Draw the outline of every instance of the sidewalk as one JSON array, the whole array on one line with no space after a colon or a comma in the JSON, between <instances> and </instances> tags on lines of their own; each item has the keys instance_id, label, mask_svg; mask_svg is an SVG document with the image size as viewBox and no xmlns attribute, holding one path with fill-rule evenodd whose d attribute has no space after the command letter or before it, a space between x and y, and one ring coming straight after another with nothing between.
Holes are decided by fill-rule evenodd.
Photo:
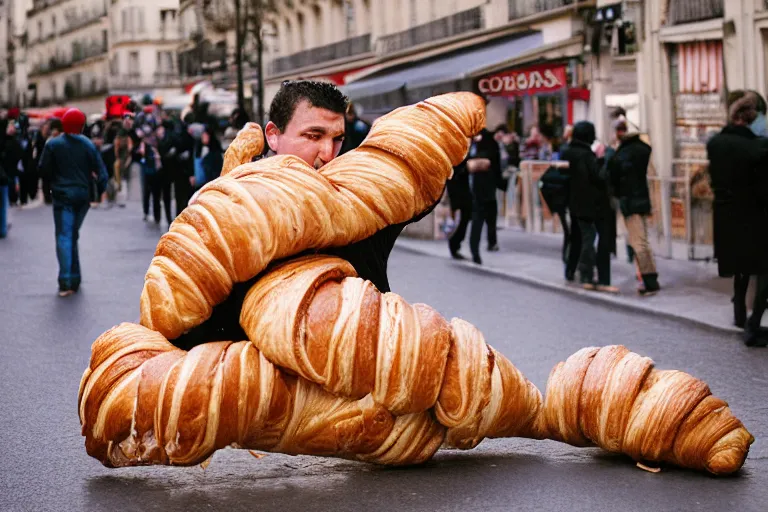
<instances>
[{"instance_id":1,"label":"sidewalk","mask_svg":"<svg viewBox=\"0 0 768 512\"><path fill-rule=\"evenodd\" d=\"M734 325L731 301L732 280L718 278L716 263L684 261L656 258L662 292L653 297L641 297L636 293L637 283L634 265L627 262L624 247L619 247L619 257L612 259L612 282L622 290L619 295L585 291L577 285L565 283L561 259L562 235L542 234L529 234L513 228L498 231L499 253L482 252L483 265L479 267L470 262L456 261L456 265L478 269L514 280L564 293L570 293L616 306L632 309L685 321L727 332L740 332ZM450 259L450 255L446 241L423 240L401 237L396 244L399 248L426 255ZM470 255L467 240L460 251L466 256Z\"/></svg>"}]
</instances>

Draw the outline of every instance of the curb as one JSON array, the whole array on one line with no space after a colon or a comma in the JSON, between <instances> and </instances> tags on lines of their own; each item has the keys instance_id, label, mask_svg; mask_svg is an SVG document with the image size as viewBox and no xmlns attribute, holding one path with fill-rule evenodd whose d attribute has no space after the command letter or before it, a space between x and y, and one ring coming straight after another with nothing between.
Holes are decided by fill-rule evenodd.
<instances>
[{"instance_id":1,"label":"curb","mask_svg":"<svg viewBox=\"0 0 768 512\"><path fill-rule=\"evenodd\" d=\"M580 288L557 284L522 274L491 267L486 264L479 266L467 261L457 261L452 259L418 247L406 241L398 240L395 245L397 249L415 254L447 260L454 265L468 269L474 272L479 272L500 277L534 287L547 289L554 292L576 296L585 301L612 305L626 310L648 314L686 323L702 328L729 334L738 334L743 331L734 326L724 326L720 324L707 322L680 314L664 310L632 301L627 301L618 296L584 290Z\"/></svg>"}]
</instances>

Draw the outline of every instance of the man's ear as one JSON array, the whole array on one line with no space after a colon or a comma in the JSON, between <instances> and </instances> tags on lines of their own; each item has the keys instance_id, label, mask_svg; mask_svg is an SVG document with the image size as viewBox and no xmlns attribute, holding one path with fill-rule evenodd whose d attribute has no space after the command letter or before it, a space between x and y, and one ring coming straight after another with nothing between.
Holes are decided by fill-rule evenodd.
<instances>
[{"instance_id":1,"label":"man's ear","mask_svg":"<svg viewBox=\"0 0 768 512\"><path fill-rule=\"evenodd\" d=\"M267 142L271 150L276 153L278 152L278 139L281 132L279 128L271 121L269 121L264 129Z\"/></svg>"}]
</instances>

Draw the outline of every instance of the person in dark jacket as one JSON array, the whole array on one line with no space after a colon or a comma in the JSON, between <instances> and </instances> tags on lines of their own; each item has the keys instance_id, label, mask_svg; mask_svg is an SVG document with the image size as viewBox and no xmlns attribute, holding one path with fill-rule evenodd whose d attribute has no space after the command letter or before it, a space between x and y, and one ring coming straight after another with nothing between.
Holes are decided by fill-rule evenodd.
<instances>
[{"instance_id":1,"label":"person in dark jacket","mask_svg":"<svg viewBox=\"0 0 768 512\"><path fill-rule=\"evenodd\" d=\"M450 253L453 258L459 260L464 260L467 258L459 252L461 245L465 238L467 229L472 216L472 196L469 183L469 174L467 168L467 158L453 169L453 176L447 183L447 191L451 210L454 216L458 211L459 217L459 221L457 227L448 239Z\"/></svg>"},{"instance_id":2,"label":"person in dark jacket","mask_svg":"<svg viewBox=\"0 0 768 512\"><path fill-rule=\"evenodd\" d=\"M343 154L358 147L367 136L370 130L370 125L358 117L357 112L353 104L350 102L345 113L345 136L340 153Z\"/></svg>"},{"instance_id":3,"label":"person in dark jacket","mask_svg":"<svg viewBox=\"0 0 768 512\"><path fill-rule=\"evenodd\" d=\"M611 285L610 260L615 238L611 240L611 222L615 223L615 217L612 217L606 181L602 178L597 157L591 148L595 138L595 129L592 123L584 121L575 124L571 143L560 157L569 163L567 171L569 178L569 208L572 216L578 224L582 239L579 260L579 271L581 284L585 289L612 292L619 291ZM597 266L598 280L594 283L594 271ZM595 249L595 241L598 237L597 251Z\"/></svg>"},{"instance_id":4,"label":"person in dark jacket","mask_svg":"<svg viewBox=\"0 0 768 512\"><path fill-rule=\"evenodd\" d=\"M177 217L187 206L192 194L194 186L194 153L196 141L189 131L189 125L194 119L189 115L186 120L182 123L176 131L178 157L177 160L178 168L174 180L174 192L176 203L176 209L175 213Z\"/></svg>"},{"instance_id":5,"label":"person in dark jacket","mask_svg":"<svg viewBox=\"0 0 768 512\"><path fill-rule=\"evenodd\" d=\"M164 209L168 223L170 224L174 218L171 214L171 204L172 200L171 193L172 186L176 179L179 171L178 150L178 139L175 134L173 124L169 121L165 121L156 128L157 150L160 156L162 169L161 179L162 199Z\"/></svg>"},{"instance_id":6,"label":"person in dark jacket","mask_svg":"<svg viewBox=\"0 0 768 512\"><path fill-rule=\"evenodd\" d=\"M51 181L56 238L56 248L59 265L59 296L66 297L78 291L81 283L81 275L78 248L79 231L89 208L89 191L91 182L96 181L99 194L103 193L107 184L107 172L102 160L93 143L81 134L86 120L85 115L77 109L69 109L61 119L65 135L48 140L41 158L41 170Z\"/></svg>"},{"instance_id":7,"label":"person in dark jacket","mask_svg":"<svg viewBox=\"0 0 768 512\"><path fill-rule=\"evenodd\" d=\"M498 251L496 227L498 212L496 193L497 186L502 182L500 155L500 150L490 131L484 128L474 139L470 148L467 166L469 173L469 180L472 197L472 225L470 235L470 247L474 263L482 264L479 249L483 226L487 224L488 251Z\"/></svg>"},{"instance_id":8,"label":"person in dark jacket","mask_svg":"<svg viewBox=\"0 0 768 512\"><path fill-rule=\"evenodd\" d=\"M141 174L144 185L142 191L143 220L147 222L149 215L149 206L151 201L153 217L155 224L159 226L161 219L161 204L163 177L163 170L160 157L149 136L151 129L147 127L139 132L141 138L135 154L141 170Z\"/></svg>"},{"instance_id":9,"label":"person in dark jacket","mask_svg":"<svg viewBox=\"0 0 768 512\"><path fill-rule=\"evenodd\" d=\"M651 212L651 203L647 179L647 170L651 154L651 147L640 139L640 134L628 132L626 121L620 120L615 125L616 135L619 145L615 152L609 159L607 164L612 193L618 200L628 233L629 243L634 253L643 282L638 291L641 295L652 295L659 291L658 277L653 254L648 238L647 220Z\"/></svg>"},{"instance_id":10,"label":"person in dark jacket","mask_svg":"<svg viewBox=\"0 0 768 512\"><path fill-rule=\"evenodd\" d=\"M12 120L7 124L5 141L3 151L3 167L10 180L9 195L9 200L11 205L19 204L23 205L27 203L26 193L21 193L26 191L26 186L22 187L22 183L25 179L23 163L24 163L24 150L17 136L16 123Z\"/></svg>"},{"instance_id":11,"label":"person in dark jacket","mask_svg":"<svg viewBox=\"0 0 768 512\"><path fill-rule=\"evenodd\" d=\"M719 276L734 278L734 320L737 325L745 327L745 344L765 346L768 339L760 331L760 324L768 299L768 139L758 138L749 127L757 115L757 103L754 94L747 94L733 103L729 110L729 124L709 141L707 148L711 183L715 198L713 215L715 255L717 259ZM746 294L750 276L757 276L757 287L752 316L747 321Z\"/></svg>"},{"instance_id":12,"label":"person in dark jacket","mask_svg":"<svg viewBox=\"0 0 768 512\"><path fill-rule=\"evenodd\" d=\"M205 125L205 129L201 135L197 148L195 152L195 157L199 160L203 172L202 179L196 179L195 185L197 189L220 176L223 165L223 157L224 151L220 142L217 137L213 125Z\"/></svg>"}]
</instances>

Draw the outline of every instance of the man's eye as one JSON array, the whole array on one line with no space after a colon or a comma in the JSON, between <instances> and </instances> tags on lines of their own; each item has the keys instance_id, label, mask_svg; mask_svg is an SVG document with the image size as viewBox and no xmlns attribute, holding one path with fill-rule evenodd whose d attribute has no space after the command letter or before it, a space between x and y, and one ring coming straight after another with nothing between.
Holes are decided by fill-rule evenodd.
<instances>
[{"instance_id":1,"label":"man's eye","mask_svg":"<svg viewBox=\"0 0 768 512\"><path fill-rule=\"evenodd\" d=\"M320 135L314 134L306 134L305 137L312 141L317 141L320 139Z\"/></svg>"}]
</instances>

